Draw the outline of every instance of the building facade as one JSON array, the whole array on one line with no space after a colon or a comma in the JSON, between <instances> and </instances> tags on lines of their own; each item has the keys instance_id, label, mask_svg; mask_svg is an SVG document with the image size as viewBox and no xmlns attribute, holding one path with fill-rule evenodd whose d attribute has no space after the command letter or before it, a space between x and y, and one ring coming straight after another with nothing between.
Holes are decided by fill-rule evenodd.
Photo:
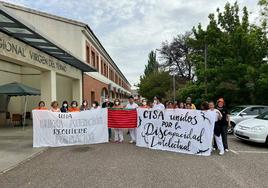
<instances>
[{"instance_id":1,"label":"building facade","mask_svg":"<svg viewBox=\"0 0 268 188\"><path fill-rule=\"evenodd\" d=\"M104 48L98 39L87 24L49 14L8 3L0 2L0 86L12 82L18 82L41 90L41 96L30 97L27 112L37 105L38 101L43 100L49 105L51 101L56 100L60 103L64 100L70 101L76 100L81 104L82 99L88 100L90 104L94 101L102 102L106 97L123 99L131 94L131 86L128 81ZM15 113L21 112L23 107L23 100L19 97L12 97L10 101L8 111Z\"/></svg>"}]
</instances>

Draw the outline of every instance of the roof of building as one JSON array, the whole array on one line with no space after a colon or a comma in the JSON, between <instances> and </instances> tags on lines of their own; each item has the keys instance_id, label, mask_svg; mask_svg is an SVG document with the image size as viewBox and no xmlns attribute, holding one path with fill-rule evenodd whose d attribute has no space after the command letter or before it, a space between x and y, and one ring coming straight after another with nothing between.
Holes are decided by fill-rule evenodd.
<instances>
[{"instance_id":1,"label":"roof of building","mask_svg":"<svg viewBox=\"0 0 268 188\"><path fill-rule=\"evenodd\" d=\"M17 5L4 2L0 1L0 4L7 7L35 14L52 19L53 19L71 24L85 28L88 32L93 38L100 47L105 53L114 67L118 72L123 79L130 85L131 85L124 75L113 60L109 54L105 49L99 40L91 29L88 24L74 20L51 14L37 10Z\"/></svg>"}]
</instances>

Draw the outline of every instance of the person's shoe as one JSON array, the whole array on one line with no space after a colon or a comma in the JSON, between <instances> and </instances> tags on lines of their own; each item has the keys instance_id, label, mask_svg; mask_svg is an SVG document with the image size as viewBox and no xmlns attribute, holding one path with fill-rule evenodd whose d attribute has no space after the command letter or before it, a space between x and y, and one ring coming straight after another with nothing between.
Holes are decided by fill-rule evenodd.
<instances>
[{"instance_id":1,"label":"person's shoe","mask_svg":"<svg viewBox=\"0 0 268 188\"><path fill-rule=\"evenodd\" d=\"M219 154L220 155L224 155L224 151L220 151Z\"/></svg>"},{"instance_id":2,"label":"person's shoe","mask_svg":"<svg viewBox=\"0 0 268 188\"><path fill-rule=\"evenodd\" d=\"M212 150L215 151L217 149L213 147Z\"/></svg>"},{"instance_id":3,"label":"person's shoe","mask_svg":"<svg viewBox=\"0 0 268 188\"><path fill-rule=\"evenodd\" d=\"M128 143L133 144L135 142L132 140Z\"/></svg>"},{"instance_id":4,"label":"person's shoe","mask_svg":"<svg viewBox=\"0 0 268 188\"><path fill-rule=\"evenodd\" d=\"M225 152L229 152L229 149L225 149Z\"/></svg>"}]
</instances>

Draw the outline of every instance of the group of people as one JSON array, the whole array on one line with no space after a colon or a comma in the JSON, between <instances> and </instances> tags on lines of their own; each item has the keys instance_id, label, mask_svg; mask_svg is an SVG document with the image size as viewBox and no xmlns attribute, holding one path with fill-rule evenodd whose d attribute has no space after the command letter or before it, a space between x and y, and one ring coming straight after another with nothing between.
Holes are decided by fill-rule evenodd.
<instances>
[{"instance_id":1,"label":"group of people","mask_svg":"<svg viewBox=\"0 0 268 188\"><path fill-rule=\"evenodd\" d=\"M83 101L81 106L79 107L77 101L72 101L69 106L68 101L63 101L61 108L56 100L52 102L50 111L55 112L61 112L65 113L70 112L78 112L88 110L92 110L102 108L106 108L121 109L123 108L128 109L145 108L149 108L157 110L174 109L190 109L195 110L196 106L192 102L191 97L187 97L185 103L181 102L173 102L169 101L164 104L161 103L161 98L156 96L153 98L153 102L149 102L145 99L140 100L139 98L135 100L133 96L128 97L128 102L125 106L121 102L117 97L114 101L110 101L109 97L107 97L100 107L99 103L95 100L90 107L87 100ZM225 107L225 103L222 97L216 102L216 108L213 101L208 102L204 101L201 105L201 110L206 111L210 110L216 112L217 116L215 121L214 134L213 150L219 149L219 154L222 155L230 150L228 149L227 134L227 129L230 123L228 112ZM123 129L117 129L113 129L114 133L114 142L119 143L124 142ZM129 133L131 139L130 143L136 143L136 129L134 128L128 130L128 135ZM45 106L45 102L40 100L37 110L49 110ZM112 131L109 127L109 139L111 142Z\"/></svg>"}]
</instances>

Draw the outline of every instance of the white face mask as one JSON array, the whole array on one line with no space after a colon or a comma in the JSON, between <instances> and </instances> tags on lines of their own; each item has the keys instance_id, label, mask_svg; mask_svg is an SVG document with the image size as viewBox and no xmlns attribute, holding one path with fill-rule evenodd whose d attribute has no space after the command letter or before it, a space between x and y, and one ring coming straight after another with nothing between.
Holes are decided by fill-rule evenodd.
<instances>
[{"instance_id":1,"label":"white face mask","mask_svg":"<svg viewBox=\"0 0 268 188\"><path fill-rule=\"evenodd\" d=\"M72 107L75 108L76 106L76 104L73 104Z\"/></svg>"},{"instance_id":2,"label":"white face mask","mask_svg":"<svg viewBox=\"0 0 268 188\"><path fill-rule=\"evenodd\" d=\"M154 100L154 104L157 104L157 100Z\"/></svg>"},{"instance_id":3,"label":"white face mask","mask_svg":"<svg viewBox=\"0 0 268 188\"><path fill-rule=\"evenodd\" d=\"M85 106L87 106L87 103L85 102L82 104Z\"/></svg>"},{"instance_id":4,"label":"white face mask","mask_svg":"<svg viewBox=\"0 0 268 188\"><path fill-rule=\"evenodd\" d=\"M114 103L117 105L119 105L119 102L117 101Z\"/></svg>"},{"instance_id":5,"label":"white face mask","mask_svg":"<svg viewBox=\"0 0 268 188\"><path fill-rule=\"evenodd\" d=\"M96 107L96 104L92 104L92 107Z\"/></svg>"},{"instance_id":6,"label":"white face mask","mask_svg":"<svg viewBox=\"0 0 268 188\"><path fill-rule=\"evenodd\" d=\"M69 106L65 103L65 104L62 105L65 107Z\"/></svg>"},{"instance_id":7,"label":"white face mask","mask_svg":"<svg viewBox=\"0 0 268 188\"><path fill-rule=\"evenodd\" d=\"M105 102L108 102L110 100L106 99L105 98Z\"/></svg>"},{"instance_id":8,"label":"white face mask","mask_svg":"<svg viewBox=\"0 0 268 188\"><path fill-rule=\"evenodd\" d=\"M146 104L147 106L147 102L146 102L141 103L145 106Z\"/></svg>"}]
</instances>

